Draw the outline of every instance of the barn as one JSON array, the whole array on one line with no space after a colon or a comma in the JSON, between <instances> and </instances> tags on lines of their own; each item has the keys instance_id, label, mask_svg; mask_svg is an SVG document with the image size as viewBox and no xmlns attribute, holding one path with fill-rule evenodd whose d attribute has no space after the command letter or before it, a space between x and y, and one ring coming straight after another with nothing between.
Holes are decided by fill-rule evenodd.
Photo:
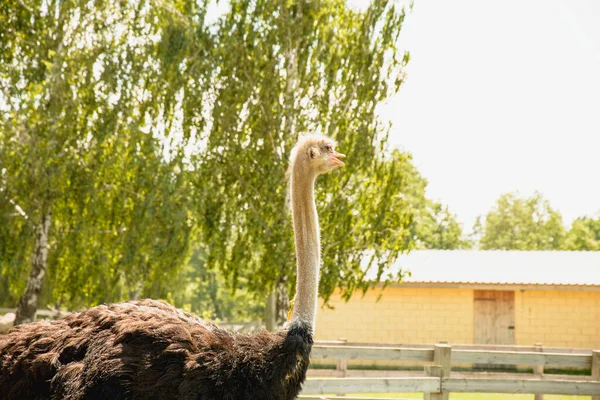
<instances>
[{"instance_id":1,"label":"barn","mask_svg":"<svg viewBox=\"0 0 600 400\"><path fill-rule=\"evenodd\" d=\"M537 251L412 251L399 258L393 268L411 271L411 276L400 283L391 285L384 289L380 286L369 291L363 296L357 294L345 303L337 293L330 300L331 308L325 307L319 310L316 328L316 338L320 340L344 340L355 343L408 344L428 344L442 342L461 344L535 345L540 343L544 346L595 349L600 348L600 252Z\"/></svg>"}]
</instances>

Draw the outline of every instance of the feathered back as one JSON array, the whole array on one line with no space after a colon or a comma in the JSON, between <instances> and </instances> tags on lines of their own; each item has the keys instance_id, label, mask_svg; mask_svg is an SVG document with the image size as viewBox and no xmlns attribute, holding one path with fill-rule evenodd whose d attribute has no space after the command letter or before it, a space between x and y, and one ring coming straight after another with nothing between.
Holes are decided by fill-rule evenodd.
<instances>
[{"instance_id":1,"label":"feathered back","mask_svg":"<svg viewBox=\"0 0 600 400\"><path fill-rule=\"evenodd\" d=\"M289 330L275 333L264 332L254 335L233 333L179 310L166 303L152 300L144 300L98 306L55 321L42 321L17 326L6 335L0 335L0 396L1 400L34 399L93 399L120 400L145 398L211 400L295 400L305 378L312 342L311 330L299 325L290 326Z\"/></svg>"}]
</instances>

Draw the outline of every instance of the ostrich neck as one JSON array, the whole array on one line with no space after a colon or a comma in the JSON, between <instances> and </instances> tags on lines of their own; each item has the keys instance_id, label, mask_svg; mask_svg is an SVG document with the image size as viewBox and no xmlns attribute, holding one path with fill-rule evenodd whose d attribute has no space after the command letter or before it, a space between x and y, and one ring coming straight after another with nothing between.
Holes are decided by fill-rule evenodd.
<instances>
[{"instance_id":1,"label":"ostrich neck","mask_svg":"<svg viewBox=\"0 0 600 400\"><path fill-rule=\"evenodd\" d=\"M316 175L308 173L299 165L295 165L292 170L291 183L291 196L297 267L297 274L296 291L291 323L302 322L309 325L314 332L318 293L320 258L320 246L319 225L314 196L314 186Z\"/></svg>"}]
</instances>

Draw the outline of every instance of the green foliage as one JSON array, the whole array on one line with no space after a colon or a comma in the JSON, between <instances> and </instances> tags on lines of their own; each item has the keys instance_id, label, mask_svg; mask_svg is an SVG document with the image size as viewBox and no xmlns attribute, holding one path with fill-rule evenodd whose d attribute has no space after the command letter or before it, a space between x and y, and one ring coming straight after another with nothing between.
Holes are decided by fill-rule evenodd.
<instances>
[{"instance_id":1,"label":"green foliage","mask_svg":"<svg viewBox=\"0 0 600 400\"><path fill-rule=\"evenodd\" d=\"M444 250L469 249L472 245L470 241L464 238L461 226L456 219L456 216L449 211L448 206L426 199L423 203L427 206L420 209L421 212L425 211L423 223L417 227L416 237L418 242L417 248Z\"/></svg>"},{"instance_id":2,"label":"green foliage","mask_svg":"<svg viewBox=\"0 0 600 400\"><path fill-rule=\"evenodd\" d=\"M288 155L300 132L321 132L339 140L341 151L348 154L348 167L339 173L320 178L317 184L317 199L323 235L323 265L320 292L325 299L339 286L347 297L356 289L369 286L362 279L361 258L366 251L372 250L380 270L406 248L406 226L410 218L406 207L399 207L404 178L397 161L385 162L386 130L375 116L375 105L397 90L402 80L403 55L398 55L395 45L404 17L404 11L385 1L374 1L366 12L360 13L347 9L343 0L300 3L232 1L230 12L219 21L214 50L210 56L216 67L210 79L216 83L205 96L212 99L211 121L203 137L207 147L193 159L200 174L196 185L201 191L200 219L207 246L207 266L221 270L231 286L235 287L240 277L248 277L249 290L262 295L278 281L293 291L295 275L292 228L286 200Z\"/></svg>"},{"instance_id":3,"label":"green foliage","mask_svg":"<svg viewBox=\"0 0 600 400\"><path fill-rule=\"evenodd\" d=\"M13 303L23 290L31 258L34 228L47 212L53 215L49 244L49 274L44 297L74 307L130 297L132 292L142 290L144 295L161 293L159 281L185 259L192 219L188 213L191 191L183 171L184 139L166 149L167 139L149 131L159 126L168 126L172 135L173 110L169 112L169 89L176 84L164 81L163 74L170 66L167 60L156 59L152 36L161 32L153 23L162 11L143 6L132 8L119 1L94 3L14 1L7 4L0 15L0 66L3 108L0 114L0 160L2 167L2 218L8 225L3 231L2 274L5 290L0 301ZM147 68L162 60L162 68Z\"/></svg>"},{"instance_id":4,"label":"green foliage","mask_svg":"<svg viewBox=\"0 0 600 400\"><path fill-rule=\"evenodd\" d=\"M340 286L345 296L369 286L360 263L365 253L372 254L371 265L380 272L402 252L413 247L419 234L425 246L448 248L459 246L459 228L448 211L436 203L410 205L424 200L425 181L415 172L408 155L386 151L387 129L376 117L376 105L398 90L410 55L397 53L396 43L406 13L391 1L374 0L365 12L351 11L342 0L311 2L274 2L231 0L230 10L213 25L206 24L206 4L191 1L125 2L114 0L80 2L7 0L0 10L0 303L14 304L25 286L34 247L33 233L45 214L52 213L47 278L41 302L56 302L70 308L143 296L162 297L210 317L225 319L244 318L260 312L268 290L279 284L294 290L295 268L292 229L286 197L288 155L299 134L320 132L338 139L340 150L348 155L348 168L317 181L317 198L323 236L322 297L327 298ZM231 312L235 301L252 306Z\"/></svg>"},{"instance_id":5,"label":"green foliage","mask_svg":"<svg viewBox=\"0 0 600 400\"><path fill-rule=\"evenodd\" d=\"M166 299L175 304L204 318L219 322L249 322L258 320L264 314L264 296L257 298L247 290L248 283L246 277L241 277L235 290L227 287L225 280L220 271L207 269L201 250L196 250L188 262L181 268L176 281L172 282L172 291L167 294Z\"/></svg>"},{"instance_id":6,"label":"green foliage","mask_svg":"<svg viewBox=\"0 0 600 400\"><path fill-rule=\"evenodd\" d=\"M481 235L480 248L486 250L496 249L509 250L555 250L560 249L565 237L565 233L560 214L550 206L549 202L536 192L532 197L522 198L516 193L503 194L498 200L495 208L488 213L483 224L480 216L474 228L476 234Z\"/></svg>"},{"instance_id":7,"label":"green foliage","mask_svg":"<svg viewBox=\"0 0 600 400\"><path fill-rule=\"evenodd\" d=\"M412 215L409 227L410 233L407 237L407 246L414 245L416 249L430 249L449 250L471 248L471 243L463 237L462 229L455 216L447 207L426 197L427 181L417 170L414 166L410 155L396 150L392 154L392 158L404 159L402 173L406 182L403 191L405 201L404 208L409 207Z\"/></svg>"},{"instance_id":8,"label":"green foliage","mask_svg":"<svg viewBox=\"0 0 600 400\"><path fill-rule=\"evenodd\" d=\"M600 251L600 217L595 218L589 217L580 217L575 220L567 234L563 244L563 249L569 250Z\"/></svg>"}]
</instances>

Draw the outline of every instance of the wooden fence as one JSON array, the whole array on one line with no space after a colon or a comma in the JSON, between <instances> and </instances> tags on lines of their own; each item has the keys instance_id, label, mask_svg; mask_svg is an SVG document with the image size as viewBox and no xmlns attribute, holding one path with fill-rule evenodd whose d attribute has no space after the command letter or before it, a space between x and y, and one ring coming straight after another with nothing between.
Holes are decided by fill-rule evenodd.
<instances>
[{"instance_id":1,"label":"wooden fence","mask_svg":"<svg viewBox=\"0 0 600 400\"><path fill-rule=\"evenodd\" d=\"M424 392L426 400L446 400L450 392L491 393L519 393L536 394L536 399L542 398L542 394L592 395L593 400L600 400L600 351L533 347L471 346L463 345L454 347L447 344L415 347L383 347L331 344L317 344L313 347L312 358L336 360L337 370L309 370L309 377L304 386L301 399L333 399L337 397L322 397L350 393L365 394L369 393ZM418 377L414 372L398 371L364 371L347 369L346 360L414 361L428 363ZM509 365L532 366L534 373L464 372L452 372L452 364L467 363L494 365ZM592 370L590 375L548 375L543 373L544 368ZM342 397L346 399L369 399L369 397Z\"/></svg>"}]
</instances>

